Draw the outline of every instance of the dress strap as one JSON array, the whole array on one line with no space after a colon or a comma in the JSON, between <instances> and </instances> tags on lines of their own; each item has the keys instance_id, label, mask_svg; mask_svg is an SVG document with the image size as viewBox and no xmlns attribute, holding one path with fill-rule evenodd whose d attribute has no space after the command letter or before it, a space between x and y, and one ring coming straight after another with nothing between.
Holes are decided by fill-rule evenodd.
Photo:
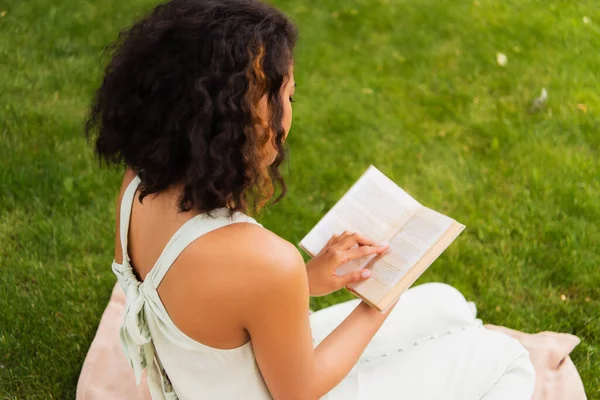
<instances>
[{"instance_id":1,"label":"dress strap","mask_svg":"<svg viewBox=\"0 0 600 400\"><path fill-rule=\"evenodd\" d=\"M183 225L178 230L170 239L154 266L148 275L150 276L155 289L158 287L171 266L184 250L193 242L200 237L212 231L231 224L244 222L251 223L261 226L256 220L242 213L237 212L233 216L229 216L229 210L225 208L221 208L213 211L211 216L204 214L197 215L189 220Z\"/></svg>"},{"instance_id":2,"label":"dress strap","mask_svg":"<svg viewBox=\"0 0 600 400\"><path fill-rule=\"evenodd\" d=\"M141 181L137 174L126 189L121 200L120 215L119 225L120 227L120 239L122 250L123 262L130 259L127 252L128 246L128 234L131 214L136 192Z\"/></svg>"}]
</instances>

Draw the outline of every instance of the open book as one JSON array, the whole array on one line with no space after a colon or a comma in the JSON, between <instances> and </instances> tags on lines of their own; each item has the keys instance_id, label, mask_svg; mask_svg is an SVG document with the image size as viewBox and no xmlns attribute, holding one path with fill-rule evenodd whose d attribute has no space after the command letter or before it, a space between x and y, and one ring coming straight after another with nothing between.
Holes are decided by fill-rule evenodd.
<instances>
[{"instance_id":1,"label":"open book","mask_svg":"<svg viewBox=\"0 0 600 400\"><path fill-rule=\"evenodd\" d=\"M349 262L339 267L336 273L342 275L363 268L371 269L371 277L362 282L351 285L347 288L378 310L386 310L407 289L414 283L417 279L463 230L465 226L442 214L423 206L377 169L371 165L367 170L349 190L326 214L317 224L300 242L300 247L312 256L318 254L333 235L341 233L346 230L359 233L381 244L389 243L389 251L379 256L372 256Z\"/></svg>"}]
</instances>

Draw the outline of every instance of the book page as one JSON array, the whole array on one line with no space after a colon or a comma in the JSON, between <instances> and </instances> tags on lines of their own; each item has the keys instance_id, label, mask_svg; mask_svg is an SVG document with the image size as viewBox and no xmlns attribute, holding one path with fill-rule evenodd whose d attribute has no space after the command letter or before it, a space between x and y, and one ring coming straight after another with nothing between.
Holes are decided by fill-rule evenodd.
<instances>
[{"instance_id":1,"label":"book page","mask_svg":"<svg viewBox=\"0 0 600 400\"><path fill-rule=\"evenodd\" d=\"M371 166L339 201L307 235L299 244L312 255L317 255L334 234L340 234L345 230L359 233L379 243L386 241L403 225L408 221L415 212L422 207L419 203L373 166ZM338 270L338 274L343 274L359 268L371 261L367 259L360 262L350 262Z\"/></svg>"},{"instance_id":2,"label":"book page","mask_svg":"<svg viewBox=\"0 0 600 400\"><path fill-rule=\"evenodd\" d=\"M390 247L388 252L368 266L372 273L371 278L378 281L387 288L395 286L411 269L438 241L445 233L453 223L452 219L430 209L422 206L408 221L402 228L400 232L389 241Z\"/></svg>"}]
</instances>

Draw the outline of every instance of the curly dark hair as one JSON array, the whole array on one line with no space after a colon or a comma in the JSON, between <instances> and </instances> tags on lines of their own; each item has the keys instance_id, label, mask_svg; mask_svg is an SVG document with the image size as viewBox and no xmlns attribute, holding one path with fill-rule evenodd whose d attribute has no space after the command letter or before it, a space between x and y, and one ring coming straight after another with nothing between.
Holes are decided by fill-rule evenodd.
<instances>
[{"instance_id":1,"label":"curly dark hair","mask_svg":"<svg viewBox=\"0 0 600 400\"><path fill-rule=\"evenodd\" d=\"M266 204L280 188L276 203L285 195L286 186L278 169L286 157L285 134L282 124L283 107L280 91L289 78L297 32L292 22L277 9L255 0L173 0L157 6L150 14L119 34L117 41L107 48L113 52L101 85L95 96L85 128L87 137L95 142L95 150L100 160L108 164L123 164L140 174L141 182L140 198L160 192L175 184L182 184L184 188L179 204L180 211L196 210L206 212L225 207L233 211L256 211ZM267 167L261 164L269 140L278 153L274 162ZM266 95L270 119L263 122L258 114L258 101Z\"/></svg>"}]
</instances>

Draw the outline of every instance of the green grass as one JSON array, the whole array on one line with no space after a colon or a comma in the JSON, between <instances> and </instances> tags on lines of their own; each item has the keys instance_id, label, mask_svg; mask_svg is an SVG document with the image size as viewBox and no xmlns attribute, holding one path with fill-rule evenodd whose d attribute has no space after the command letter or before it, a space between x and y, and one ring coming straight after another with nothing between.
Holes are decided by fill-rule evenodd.
<instances>
[{"instance_id":1,"label":"green grass","mask_svg":"<svg viewBox=\"0 0 600 400\"><path fill-rule=\"evenodd\" d=\"M573 354L591 399L600 399L600 229L600 82L597 78L600 42L600 11L595 0L475 0L279 0L275 2L294 18L301 30L296 67L297 90L294 126L290 135L291 159L286 171L289 193L286 199L263 214L261 223L295 244L372 162L423 203L446 213L467 225L467 230L420 280L449 282L477 302L483 320L528 331L551 330L573 332L584 340ZM0 399L73 399L79 370L112 287L113 206L120 180L119 171L100 170L82 134L82 123L89 101L101 75L100 55L104 46L115 38L118 31L151 8L155 2L148 0L0 0L0 62L0 361ZM543 86L549 90L548 105L533 115L526 111ZM312 301L317 308L349 298L345 292ZM496 64L496 52L507 54L508 64L502 68Z\"/></svg>"}]
</instances>

